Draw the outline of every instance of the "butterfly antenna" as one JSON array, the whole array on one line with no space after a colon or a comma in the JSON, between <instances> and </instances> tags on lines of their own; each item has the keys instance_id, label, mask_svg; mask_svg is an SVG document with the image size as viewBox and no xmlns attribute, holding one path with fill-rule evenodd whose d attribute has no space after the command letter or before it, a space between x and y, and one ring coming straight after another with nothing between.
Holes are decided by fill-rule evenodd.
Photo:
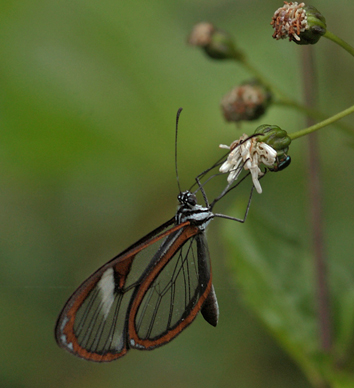
<instances>
[{"instance_id":1,"label":"butterfly antenna","mask_svg":"<svg viewBox=\"0 0 354 388\"><path fill-rule=\"evenodd\" d=\"M179 108L177 112L176 119L175 139L175 163L176 177L179 191L181 194L181 189L180 184L178 172L177 157L177 149L178 131L178 124L180 115L183 109L184 108Z\"/></svg>"}]
</instances>

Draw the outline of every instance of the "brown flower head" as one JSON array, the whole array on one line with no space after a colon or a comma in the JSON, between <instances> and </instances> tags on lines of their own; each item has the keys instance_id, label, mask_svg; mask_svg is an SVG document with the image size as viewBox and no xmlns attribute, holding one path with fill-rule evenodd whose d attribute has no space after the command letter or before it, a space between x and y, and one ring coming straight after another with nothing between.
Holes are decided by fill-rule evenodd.
<instances>
[{"instance_id":1,"label":"brown flower head","mask_svg":"<svg viewBox=\"0 0 354 388\"><path fill-rule=\"evenodd\" d=\"M188 43L193 46L197 46L202 48L209 58L220 60L228 59L239 60L242 58L242 52L235 48L233 39L230 34L224 31L217 28L210 23L204 22L195 25L191 33L188 38Z\"/></svg>"},{"instance_id":2,"label":"brown flower head","mask_svg":"<svg viewBox=\"0 0 354 388\"><path fill-rule=\"evenodd\" d=\"M201 22L201 23L196 24L193 28L191 33L188 39L188 43L194 46L206 47L207 46L211 43L211 39L213 34L215 30L214 26L210 23L205 22Z\"/></svg>"},{"instance_id":3,"label":"brown flower head","mask_svg":"<svg viewBox=\"0 0 354 388\"><path fill-rule=\"evenodd\" d=\"M317 43L321 36L325 34L326 30L326 23L325 19L315 7L311 6L306 6L305 3L290 2L284 1L284 6L276 10L273 16L271 24L274 29L273 38L278 40L281 39L289 38L289 40L301 45L308 44L313 44Z\"/></svg>"},{"instance_id":4,"label":"brown flower head","mask_svg":"<svg viewBox=\"0 0 354 388\"><path fill-rule=\"evenodd\" d=\"M257 81L252 80L234 88L224 96L221 102L221 106L223 114L226 120L230 122L249 121L257 119L264 114L271 101L272 97L271 92Z\"/></svg>"},{"instance_id":5,"label":"brown flower head","mask_svg":"<svg viewBox=\"0 0 354 388\"><path fill-rule=\"evenodd\" d=\"M304 9L305 3L289 2L284 1L284 6L276 10L273 16L271 24L275 31L273 34L273 38L277 39L284 39L288 37L290 41L295 40L300 41L300 36L299 38L300 33L305 31L307 27L307 17L306 13Z\"/></svg>"}]
</instances>

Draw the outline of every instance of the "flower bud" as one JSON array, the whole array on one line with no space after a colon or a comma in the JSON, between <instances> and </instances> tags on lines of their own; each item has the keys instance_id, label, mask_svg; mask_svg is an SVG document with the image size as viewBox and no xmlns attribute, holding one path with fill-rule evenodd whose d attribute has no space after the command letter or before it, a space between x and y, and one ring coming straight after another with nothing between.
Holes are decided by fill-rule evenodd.
<instances>
[{"instance_id":1,"label":"flower bud","mask_svg":"<svg viewBox=\"0 0 354 388\"><path fill-rule=\"evenodd\" d=\"M315 7L311 6L305 6L305 3L289 2L284 1L284 6L280 8L274 13L271 24L275 31L273 34L273 38L277 39L284 39L288 37L289 41L293 41L299 45L312 44L317 43L321 36L325 34L326 30L326 23L325 19Z\"/></svg>"},{"instance_id":2,"label":"flower bud","mask_svg":"<svg viewBox=\"0 0 354 388\"><path fill-rule=\"evenodd\" d=\"M188 39L188 43L193 46L197 46L202 47L206 54L210 57L214 59L231 59L240 60L242 57L242 53L234 47L234 43L232 37L228 33L217 28L210 23L203 22L195 25Z\"/></svg>"},{"instance_id":3,"label":"flower bud","mask_svg":"<svg viewBox=\"0 0 354 388\"><path fill-rule=\"evenodd\" d=\"M257 137L257 141L266 143L267 144L277 151L276 163L268 170L272 171L280 171L286 168L290 164L291 160L290 156L287 154L292 139L288 136L286 131L275 125L269 125L265 124L260 126L255 130L254 134L260 134Z\"/></svg>"},{"instance_id":4,"label":"flower bud","mask_svg":"<svg viewBox=\"0 0 354 388\"><path fill-rule=\"evenodd\" d=\"M256 120L263 115L270 104L272 99L272 95L270 91L256 80L251 80L253 81L246 82L236 87L223 97L221 104L221 108L226 121L233 122Z\"/></svg>"}]
</instances>

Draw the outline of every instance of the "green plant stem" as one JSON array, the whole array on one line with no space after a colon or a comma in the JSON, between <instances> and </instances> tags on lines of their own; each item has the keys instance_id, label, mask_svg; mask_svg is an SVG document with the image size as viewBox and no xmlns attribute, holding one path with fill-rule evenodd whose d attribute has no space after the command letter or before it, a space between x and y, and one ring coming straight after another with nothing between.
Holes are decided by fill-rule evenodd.
<instances>
[{"instance_id":1,"label":"green plant stem","mask_svg":"<svg viewBox=\"0 0 354 388\"><path fill-rule=\"evenodd\" d=\"M294 101L290 101L279 100L275 101L274 100L274 105L285 106L287 106L291 108L294 108L312 118L318 120L325 120L329 117L328 116L314 108L310 108ZM342 131L347 133L349 135L353 136L354 134L354 128L349 125L345 124L347 123L336 122L335 124L337 128L341 129Z\"/></svg>"},{"instance_id":2,"label":"green plant stem","mask_svg":"<svg viewBox=\"0 0 354 388\"><path fill-rule=\"evenodd\" d=\"M313 118L322 120L326 118L326 116L320 112L312 108L307 107L295 101L285 100L280 99L276 101L275 100L274 104L282 106L286 106L290 107L295 108L305 114Z\"/></svg>"},{"instance_id":3,"label":"green plant stem","mask_svg":"<svg viewBox=\"0 0 354 388\"><path fill-rule=\"evenodd\" d=\"M323 36L331 40L336 43L344 49L353 56L354 56L354 48L350 45L337 36L331 32L327 30L325 34Z\"/></svg>"},{"instance_id":4,"label":"green plant stem","mask_svg":"<svg viewBox=\"0 0 354 388\"><path fill-rule=\"evenodd\" d=\"M264 86L270 90L275 94L278 94L281 99L285 101L291 102L291 99L290 99L280 90L271 82L262 74L249 62L248 61L244 55L242 59L238 58L237 62L241 62L247 70L255 76Z\"/></svg>"},{"instance_id":5,"label":"green plant stem","mask_svg":"<svg viewBox=\"0 0 354 388\"><path fill-rule=\"evenodd\" d=\"M344 117L352 113L354 113L354 105L345 110L333 116L314 125L304 129L291 134L288 134L291 139L294 140L300 137L307 135L320 129L331 124Z\"/></svg>"},{"instance_id":6,"label":"green plant stem","mask_svg":"<svg viewBox=\"0 0 354 388\"><path fill-rule=\"evenodd\" d=\"M266 88L272 91L273 94L278 95L278 100L276 103L287 106L295 108L305 113L311 117L318 119L319 115L316 111L305 106L290 98L283 92L279 89L262 74L247 60L245 56L241 57L243 58L238 58L237 61L242 63L246 69L256 77L262 85L263 84Z\"/></svg>"}]
</instances>

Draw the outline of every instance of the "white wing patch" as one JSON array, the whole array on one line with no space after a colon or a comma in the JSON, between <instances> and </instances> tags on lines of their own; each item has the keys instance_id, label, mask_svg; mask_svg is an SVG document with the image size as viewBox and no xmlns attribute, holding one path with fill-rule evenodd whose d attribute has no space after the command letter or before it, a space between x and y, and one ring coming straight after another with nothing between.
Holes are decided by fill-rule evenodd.
<instances>
[{"instance_id":1,"label":"white wing patch","mask_svg":"<svg viewBox=\"0 0 354 388\"><path fill-rule=\"evenodd\" d=\"M98 286L101 298L102 313L104 314L104 318L106 319L109 313L111 308L114 301L114 291L115 287L114 276L114 271L112 268L108 268L103 274L97 285Z\"/></svg>"}]
</instances>

